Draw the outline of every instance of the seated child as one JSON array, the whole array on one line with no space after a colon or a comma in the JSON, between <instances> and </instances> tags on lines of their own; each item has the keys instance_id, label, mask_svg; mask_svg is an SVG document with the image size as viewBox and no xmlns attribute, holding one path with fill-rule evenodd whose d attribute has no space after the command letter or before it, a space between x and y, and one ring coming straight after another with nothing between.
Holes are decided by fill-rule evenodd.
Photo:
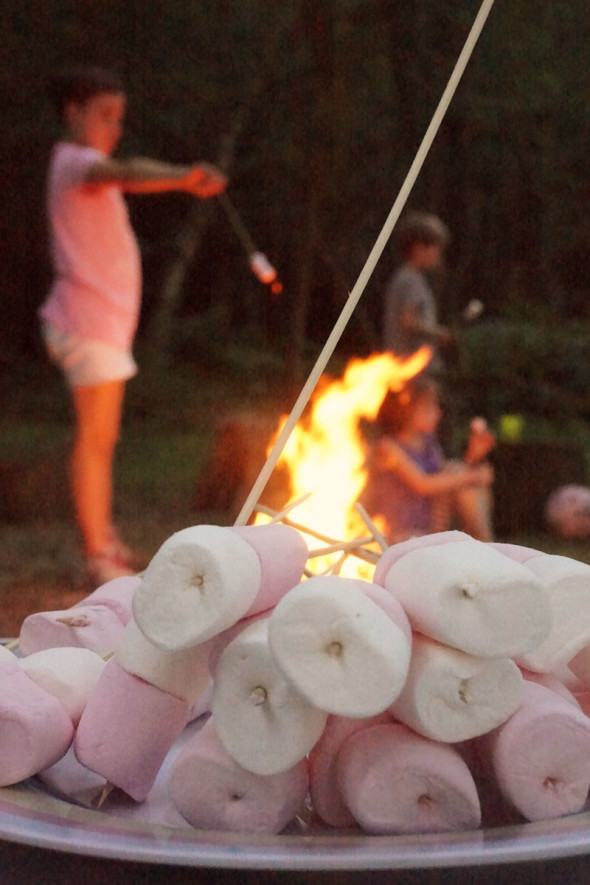
<instances>
[{"instance_id":1,"label":"seated child","mask_svg":"<svg viewBox=\"0 0 590 885\"><path fill-rule=\"evenodd\" d=\"M377 438L372 444L368 460L368 477L361 501L372 518L380 517L384 522L383 533L391 544L411 537L445 530L456 526L481 541L492 540L491 505L492 467L483 460L494 444L494 438L484 427L475 426L464 462L450 461L445 458L436 435L441 413L439 386L433 378L423 374L412 380L398 394L388 393L376 418Z\"/></svg>"}]
</instances>

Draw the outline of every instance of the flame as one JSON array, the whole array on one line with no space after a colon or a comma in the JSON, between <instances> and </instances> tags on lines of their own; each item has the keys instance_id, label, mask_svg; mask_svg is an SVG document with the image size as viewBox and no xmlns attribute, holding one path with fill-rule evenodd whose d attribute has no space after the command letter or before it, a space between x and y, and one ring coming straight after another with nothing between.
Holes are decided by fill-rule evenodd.
<instances>
[{"instance_id":1,"label":"flame","mask_svg":"<svg viewBox=\"0 0 590 885\"><path fill-rule=\"evenodd\" d=\"M397 359L390 353L375 354L364 360L354 359L348 364L341 379L333 380L323 377L312 399L308 417L297 424L283 449L277 465L287 467L293 500L309 495L293 512L293 520L330 538L344 540L370 536L371 532L354 507L366 482L365 456L366 452L360 429L360 419L374 420L388 391L401 389L408 380L422 370L431 358L431 348L424 346L406 360ZM340 573L350 577L370 577L372 567L350 555L341 565ZM343 555L338 553L312 560L314 573L332 569ZM306 540L311 548L322 546L320 542L307 536ZM277 431L277 436L285 421L285 415ZM256 522L265 522L259 515Z\"/></svg>"}]
</instances>

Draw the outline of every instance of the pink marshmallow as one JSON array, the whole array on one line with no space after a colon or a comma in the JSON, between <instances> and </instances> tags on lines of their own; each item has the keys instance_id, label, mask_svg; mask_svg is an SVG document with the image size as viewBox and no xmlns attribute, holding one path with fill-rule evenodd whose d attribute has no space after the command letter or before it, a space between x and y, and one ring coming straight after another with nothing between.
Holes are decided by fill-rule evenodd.
<instances>
[{"instance_id":1,"label":"pink marshmallow","mask_svg":"<svg viewBox=\"0 0 590 885\"><path fill-rule=\"evenodd\" d=\"M308 548L302 535L292 527L277 523L252 526L231 527L233 531L240 535L255 551L260 559L261 569L261 581L260 588L250 608L246 613L246 618L275 606L284 595L301 581L308 557Z\"/></svg>"},{"instance_id":2,"label":"pink marshmallow","mask_svg":"<svg viewBox=\"0 0 590 885\"><path fill-rule=\"evenodd\" d=\"M480 827L481 811L475 782L465 762L453 747L421 737L401 724L392 723L361 730L347 739L338 756L338 781L344 801L361 827L367 832L376 834L449 832Z\"/></svg>"},{"instance_id":3,"label":"pink marshmallow","mask_svg":"<svg viewBox=\"0 0 590 885\"><path fill-rule=\"evenodd\" d=\"M54 764L66 753L74 735L74 726L66 709L57 699L40 687L19 668L3 658L0 662L0 786L15 784Z\"/></svg>"},{"instance_id":4,"label":"pink marshmallow","mask_svg":"<svg viewBox=\"0 0 590 885\"><path fill-rule=\"evenodd\" d=\"M138 574L118 577L103 584L72 608L76 609L81 606L94 605L102 605L114 612L125 627L131 617L131 607L133 594L141 582L141 578Z\"/></svg>"},{"instance_id":5,"label":"pink marshmallow","mask_svg":"<svg viewBox=\"0 0 590 885\"><path fill-rule=\"evenodd\" d=\"M100 654L110 651L115 645L124 627L118 616L110 609L102 605L80 606L71 609L36 613L28 616L23 622L19 636L20 650L24 656L46 649L60 647L83 647Z\"/></svg>"},{"instance_id":6,"label":"pink marshmallow","mask_svg":"<svg viewBox=\"0 0 590 885\"><path fill-rule=\"evenodd\" d=\"M450 530L416 537L394 544L383 552L376 566L373 578L373 582L384 587L387 574L393 565L408 553L427 547L461 541L470 540L471 536L463 532L455 530Z\"/></svg>"},{"instance_id":7,"label":"pink marshmallow","mask_svg":"<svg viewBox=\"0 0 590 885\"><path fill-rule=\"evenodd\" d=\"M190 719L191 709L188 703L123 670L112 658L106 665L80 719L74 742L74 750L78 761L124 791L139 803L146 798L156 778L164 759Z\"/></svg>"},{"instance_id":8,"label":"pink marshmallow","mask_svg":"<svg viewBox=\"0 0 590 885\"><path fill-rule=\"evenodd\" d=\"M169 779L169 791L174 806L193 827L224 831L258 833L280 833L303 806L307 795L309 782L306 760L302 761L290 769L274 775L258 775L244 769L235 762L225 750L217 735L211 719L190 740L172 764Z\"/></svg>"},{"instance_id":9,"label":"pink marshmallow","mask_svg":"<svg viewBox=\"0 0 590 885\"><path fill-rule=\"evenodd\" d=\"M355 819L342 798L337 777L338 754L347 739L352 735L371 726L392 722L391 717L387 712L363 719L329 715L322 735L309 754L310 793L313 807L317 815L327 824L334 827L350 827L356 824Z\"/></svg>"},{"instance_id":10,"label":"pink marshmallow","mask_svg":"<svg viewBox=\"0 0 590 885\"><path fill-rule=\"evenodd\" d=\"M508 721L481 740L490 761L499 789L506 800L530 821L545 820L581 811L585 804L590 784L590 719L574 704L542 685L525 680L524 702Z\"/></svg>"}]
</instances>

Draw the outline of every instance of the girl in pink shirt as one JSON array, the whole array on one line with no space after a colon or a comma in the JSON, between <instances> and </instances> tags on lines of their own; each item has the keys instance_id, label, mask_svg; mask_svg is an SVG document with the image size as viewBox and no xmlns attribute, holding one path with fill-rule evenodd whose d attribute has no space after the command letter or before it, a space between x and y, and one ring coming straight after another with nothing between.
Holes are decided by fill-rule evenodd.
<instances>
[{"instance_id":1,"label":"girl in pink shirt","mask_svg":"<svg viewBox=\"0 0 590 885\"><path fill-rule=\"evenodd\" d=\"M178 189L206 199L225 190L225 177L215 168L205 164L182 166L141 158L117 159L112 156L122 133L126 102L123 86L113 73L96 68L82 68L60 76L51 85L50 94L64 127L63 138L53 148L48 179L47 201L55 281L40 311L44 338L50 355L63 370L72 394L77 420L71 467L72 491L90 577L96 585L134 570L134 555L115 534L112 517L112 459L119 431L125 381L137 372L131 349L137 325L141 298L141 270L138 246L129 222L123 191L147 194Z\"/></svg>"}]
</instances>

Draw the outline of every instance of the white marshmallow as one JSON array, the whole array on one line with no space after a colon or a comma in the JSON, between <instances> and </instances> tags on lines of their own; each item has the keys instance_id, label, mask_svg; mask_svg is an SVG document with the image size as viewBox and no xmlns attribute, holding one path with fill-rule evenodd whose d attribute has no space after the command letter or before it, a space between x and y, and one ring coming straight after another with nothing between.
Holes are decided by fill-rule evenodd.
<instances>
[{"instance_id":1,"label":"white marshmallow","mask_svg":"<svg viewBox=\"0 0 590 885\"><path fill-rule=\"evenodd\" d=\"M487 732L504 722L519 706L523 693L523 679L519 669L512 660L505 658L488 659L476 657L415 634L413 638L412 655L407 679L400 695L389 709L393 716L417 732L434 740L451 743L467 740Z\"/></svg>"},{"instance_id":2,"label":"white marshmallow","mask_svg":"<svg viewBox=\"0 0 590 885\"><path fill-rule=\"evenodd\" d=\"M96 653L86 648L74 647L58 647L37 652L20 660L20 666L31 679L61 702L68 712L74 725L77 725L88 700L105 666L105 661Z\"/></svg>"},{"instance_id":3,"label":"white marshmallow","mask_svg":"<svg viewBox=\"0 0 590 885\"><path fill-rule=\"evenodd\" d=\"M150 641L165 651L177 650L201 643L235 623L248 611L260 588L261 568L259 557L249 544L229 528L209 525L198 525L175 533L162 545L149 564L133 597L133 615L140 629Z\"/></svg>"},{"instance_id":4,"label":"white marshmallow","mask_svg":"<svg viewBox=\"0 0 590 885\"><path fill-rule=\"evenodd\" d=\"M210 680L208 665L208 647L207 643L172 651L164 651L149 641L138 627L132 618L123 631L115 648L115 658L122 669L154 685L158 688L193 705L202 694Z\"/></svg>"},{"instance_id":5,"label":"white marshmallow","mask_svg":"<svg viewBox=\"0 0 590 885\"><path fill-rule=\"evenodd\" d=\"M220 658L215 673L211 710L217 732L228 753L244 768L257 774L270 775L289 769L305 757L323 732L327 714L311 705L293 688L287 683L271 655L268 645L268 632L267 621L262 619L254 622L240 633L226 648Z\"/></svg>"},{"instance_id":6,"label":"white marshmallow","mask_svg":"<svg viewBox=\"0 0 590 885\"><path fill-rule=\"evenodd\" d=\"M590 565L564 556L544 554L527 560L525 566L544 587L549 601L551 612L551 628L547 637L535 647L517 658L519 664L531 670L542 672L552 672L568 662L590 643Z\"/></svg>"},{"instance_id":7,"label":"white marshmallow","mask_svg":"<svg viewBox=\"0 0 590 885\"><path fill-rule=\"evenodd\" d=\"M547 594L543 585L526 566L516 562L482 542L469 540L420 548L408 553L393 564L386 576L385 585L401 603L415 631L471 654L484 657L510 657L526 653L537 647L548 636L551 624L551 611Z\"/></svg>"},{"instance_id":8,"label":"white marshmallow","mask_svg":"<svg viewBox=\"0 0 590 885\"><path fill-rule=\"evenodd\" d=\"M317 576L309 579L291 590L278 604L269 617L269 642L272 654L285 677L311 704L336 715L358 717L372 716L387 708L399 694L407 674L411 650L411 639L407 617L395 599L380 588L363 581L332 576ZM369 597L373 591L382 594L389 611Z\"/></svg>"}]
</instances>

